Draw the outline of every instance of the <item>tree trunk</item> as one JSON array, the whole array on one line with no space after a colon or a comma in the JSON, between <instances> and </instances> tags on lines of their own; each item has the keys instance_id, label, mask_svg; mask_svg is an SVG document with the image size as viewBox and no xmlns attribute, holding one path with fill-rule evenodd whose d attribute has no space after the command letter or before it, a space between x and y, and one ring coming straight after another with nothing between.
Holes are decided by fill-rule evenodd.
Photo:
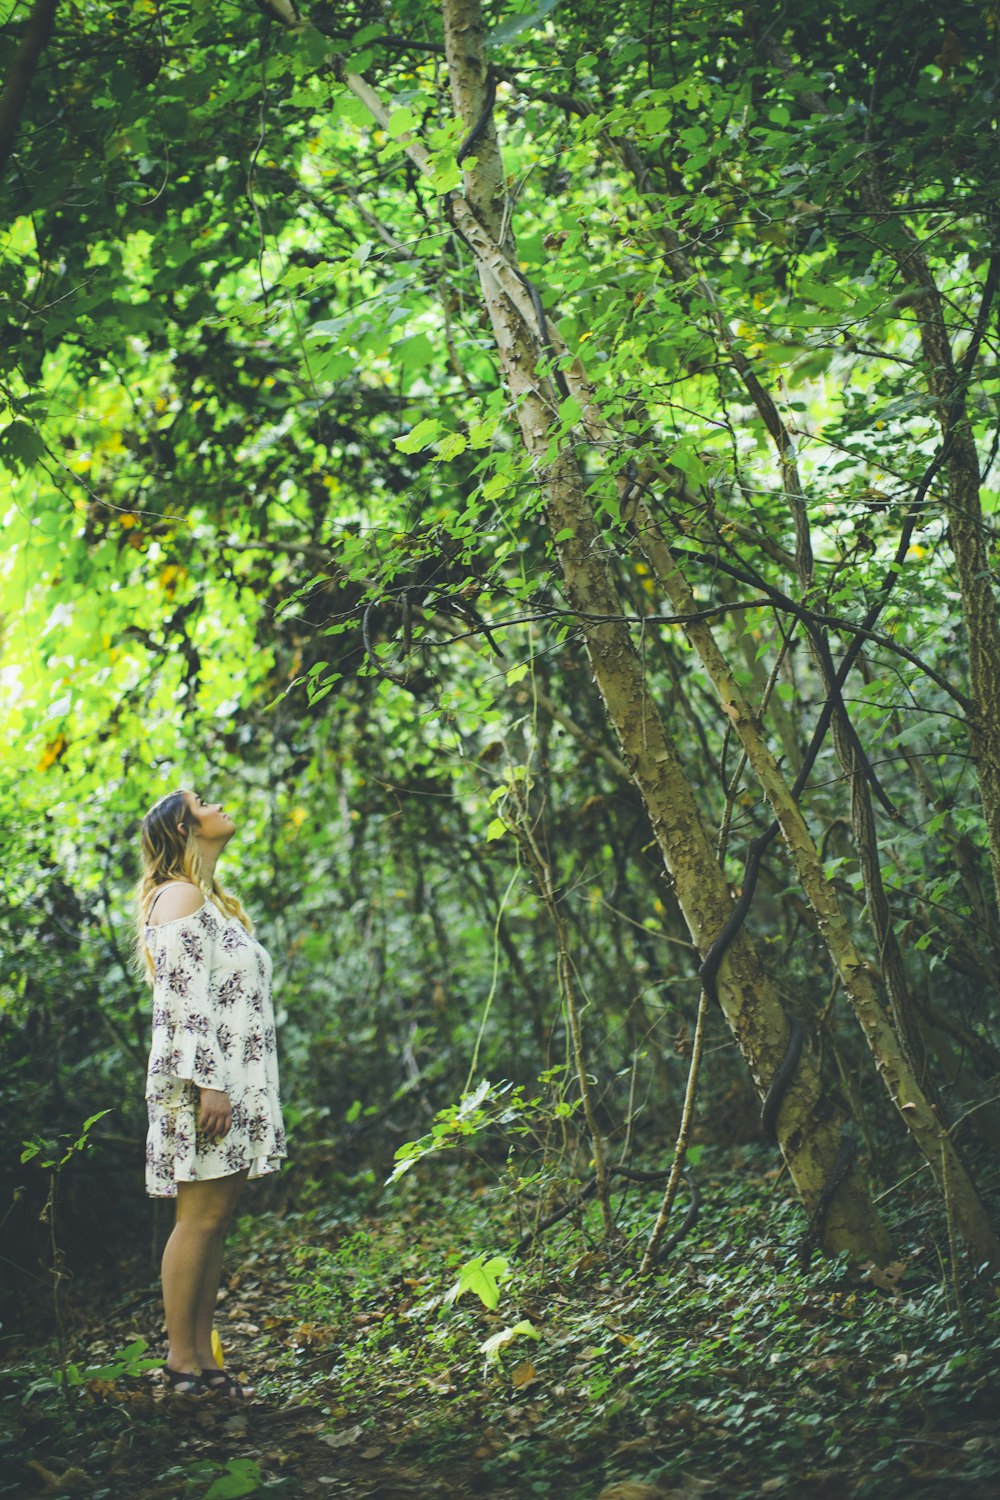
<instances>
[{"instance_id":1,"label":"tree trunk","mask_svg":"<svg viewBox=\"0 0 1000 1500\"><path fill-rule=\"evenodd\" d=\"M457 114L468 127L483 121L473 149L477 166L466 173L466 195L451 195L452 222L474 255L504 375L514 402L522 439L543 492L569 607L579 616L596 682L622 752L622 760L641 795L691 938L704 956L732 914L732 899L674 744L656 706L621 607L580 468L571 447L557 448L559 393L537 367L553 353L541 336L537 309L516 264L512 225L505 222L506 198L502 164L492 119L485 115L487 73L483 49L484 26L479 0L442 0L452 93ZM741 930L728 947L715 982L721 1007L762 1098L787 1052L790 1023L747 935ZM821 1204L840 1152L841 1132L836 1106L822 1093L818 1071L806 1052L801 1059L777 1117L778 1138L793 1181L811 1220ZM884 1263L892 1247L857 1163L841 1179L822 1217L821 1244L826 1251ZM346 73L344 83L386 130L391 112L364 78ZM419 170L429 171L430 155L417 136L408 131L398 138ZM284 24L303 26L286 0L263 0Z\"/></svg>"},{"instance_id":2,"label":"tree trunk","mask_svg":"<svg viewBox=\"0 0 1000 1500\"><path fill-rule=\"evenodd\" d=\"M550 453L558 423L559 394L536 367L547 351L535 331L537 317L525 287L514 287L512 226L506 221L502 163L491 118L475 143L476 167L465 174L468 207L492 243L477 259L483 292L504 374L515 403L522 439L547 498L547 517L555 542L569 604L579 614L595 677L626 763L641 793L691 935L703 956L731 914L732 902L675 747L656 708L617 595L577 461L570 447ZM727 950L717 983L724 1014L763 1096L786 1052L789 1023L747 937L741 932ZM809 1213L816 1209L840 1148L839 1125L821 1094L819 1076L809 1060L803 1058L779 1115L779 1137L793 1178ZM445 38L455 111L468 127L481 120L487 95L480 0L444 0ZM881 1259L889 1252L888 1237L875 1212L859 1171L854 1167L841 1184L824 1219L823 1240L826 1249Z\"/></svg>"},{"instance_id":3,"label":"tree trunk","mask_svg":"<svg viewBox=\"0 0 1000 1500\"><path fill-rule=\"evenodd\" d=\"M950 1204L959 1230L977 1264L1000 1266L1000 1246L985 1206L934 1105L917 1076L907 1048L906 1025L911 1017L901 1017L899 1032L893 1027L867 963L856 947L834 887L825 876L822 860L799 808L752 713L707 624L702 619L687 625L687 632L718 693L723 706L776 817L823 938L887 1090ZM677 612L696 616L699 608L655 522L640 501L635 518L644 550ZM870 836L860 851L862 860L871 859Z\"/></svg>"}]
</instances>

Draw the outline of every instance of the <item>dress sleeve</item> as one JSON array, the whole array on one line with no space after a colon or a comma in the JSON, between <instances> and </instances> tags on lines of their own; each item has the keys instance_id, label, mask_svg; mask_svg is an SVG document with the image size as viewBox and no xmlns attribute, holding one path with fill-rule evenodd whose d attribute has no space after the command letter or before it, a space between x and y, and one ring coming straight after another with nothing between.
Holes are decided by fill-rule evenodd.
<instances>
[{"instance_id":1,"label":"dress sleeve","mask_svg":"<svg viewBox=\"0 0 1000 1500\"><path fill-rule=\"evenodd\" d=\"M225 1060L217 1036L218 1013L212 990L212 933L207 923L199 922L197 912L192 919L181 919L158 928L157 947L154 959L154 1019L159 1018L169 1030L169 1046L165 1051L166 1072L179 1081L192 1081L197 1087L227 1091L227 1080Z\"/></svg>"}]
</instances>

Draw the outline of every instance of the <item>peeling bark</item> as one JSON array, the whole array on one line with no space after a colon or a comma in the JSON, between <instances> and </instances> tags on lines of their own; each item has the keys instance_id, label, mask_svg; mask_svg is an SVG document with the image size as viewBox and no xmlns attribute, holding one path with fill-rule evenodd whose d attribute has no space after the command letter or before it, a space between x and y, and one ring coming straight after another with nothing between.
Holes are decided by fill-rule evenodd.
<instances>
[{"instance_id":1,"label":"peeling bark","mask_svg":"<svg viewBox=\"0 0 1000 1500\"><path fill-rule=\"evenodd\" d=\"M689 623L686 631L715 686L721 702L776 817L824 941L888 1093L952 1207L958 1228L976 1263L1000 1267L1000 1247L987 1210L928 1092L922 1085L909 1055L907 1016L900 1017L898 1032L891 1022L870 969L856 947L834 887L824 874L823 862L803 817L752 712L705 621ZM644 550L678 613L697 614L697 603L681 574L656 523L640 501L635 518ZM862 815L855 786L855 820ZM915 1026L912 1044L920 1050Z\"/></svg>"},{"instance_id":2,"label":"peeling bark","mask_svg":"<svg viewBox=\"0 0 1000 1500\"><path fill-rule=\"evenodd\" d=\"M566 534L556 545L568 601L580 614L595 677L628 768L641 793L689 930L702 955L732 913L731 895L709 841L675 747L653 701L616 592L578 464L569 447L550 457L551 437L557 426L558 395L536 369L542 354L534 308L510 261L514 243L500 244L501 234L511 232L495 185L504 181L492 123L475 148L485 175L480 193L477 168L465 175L468 201L480 233L472 236L485 299L504 372L515 403L522 440L546 494L548 520L554 536ZM723 1011L763 1096L785 1053L789 1023L746 935L740 933L727 952L717 985ZM819 1077L808 1059L803 1060L779 1116L779 1134L792 1176L810 1213L819 1201L839 1149L839 1125L821 1094ZM455 108L468 127L479 118L485 96L485 67L472 42L483 34L479 0L444 0L445 31ZM823 1228L825 1246L879 1259L888 1251L888 1241L856 1168L837 1192ZM556 329L545 328L558 352ZM598 623L587 616L609 617Z\"/></svg>"},{"instance_id":3,"label":"peeling bark","mask_svg":"<svg viewBox=\"0 0 1000 1500\"><path fill-rule=\"evenodd\" d=\"M598 529L581 470L570 445L552 452L560 395L538 366L554 352L560 362L567 349L550 320L540 330L537 310L516 265L513 228L506 215L501 157L491 121L474 149L478 164L465 174L466 195L451 195L452 222L475 257L486 307L525 449L545 498L547 519L554 537L567 603L579 616L597 686L621 749L621 761L642 797L688 930L703 957L732 913L732 898L674 743L654 700L615 588L604 539ZM762 1098L786 1054L790 1023L747 934L741 930L727 949L715 984L721 1007ZM778 1114L778 1138L794 1184L811 1219L838 1158L842 1124L807 1051L800 1063ZM857 1163L845 1174L824 1216L821 1240L824 1249L884 1263L892 1248ZM457 113L468 128L480 118L486 96L480 0L442 0L451 83ZM602 428L581 364L570 361L564 377L589 410L583 421L588 432ZM384 128L390 112L369 83L349 73L343 81ZM399 137L410 159L422 172L430 169L429 153L413 132ZM264 0L277 15L282 0ZM800 534L800 564L809 537Z\"/></svg>"}]
</instances>

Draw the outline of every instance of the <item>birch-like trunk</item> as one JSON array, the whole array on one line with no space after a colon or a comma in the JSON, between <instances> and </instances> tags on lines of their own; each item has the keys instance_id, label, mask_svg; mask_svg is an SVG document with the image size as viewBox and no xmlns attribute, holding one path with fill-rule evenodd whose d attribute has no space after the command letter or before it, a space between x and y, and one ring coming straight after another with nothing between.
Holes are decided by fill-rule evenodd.
<instances>
[{"instance_id":1,"label":"birch-like trunk","mask_svg":"<svg viewBox=\"0 0 1000 1500\"><path fill-rule=\"evenodd\" d=\"M477 165L466 173L466 195L452 195L451 210L455 227L475 257L485 304L524 446L546 498L547 517L555 542L567 603L579 616L595 678L627 770L640 792L684 918L697 949L704 956L731 915L733 902L674 743L659 712L624 615L581 472L571 446L549 452L558 429L558 393L538 367L548 355L538 335L536 310L516 266L513 226L505 217L507 207L502 162L491 119L474 149ZM746 931L740 931L728 948L715 983L723 1012L762 1098L786 1054L790 1026ZM777 1118L778 1138L794 1184L810 1218L819 1204L838 1158L841 1123L833 1104L823 1093L818 1072L807 1052L798 1066ZM480 118L486 98L483 18L479 0L442 0L452 95L457 115L469 128ZM821 1241L826 1251L884 1263L892 1249L859 1167L855 1163L842 1178L824 1216ZM343 81L385 130L391 111L365 79L348 73ZM409 132L399 138L418 170L429 171L429 154L418 137ZM281 22L305 29L287 0L262 0Z\"/></svg>"},{"instance_id":2,"label":"birch-like trunk","mask_svg":"<svg viewBox=\"0 0 1000 1500\"><path fill-rule=\"evenodd\" d=\"M710 677L778 823L823 938L890 1098L927 1162L954 1214L955 1222L976 1263L1000 1267L1000 1247L987 1210L931 1098L921 1084L907 1050L904 1032L894 1027L871 970L855 944L835 888L825 875L823 862L800 809L707 623L698 620L687 625L688 635ZM677 566L656 523L640 501L635 518L644 549L677 613L696 615L699 607Z\"/></svg>"},{"instance_id":3,"label":"birch-like trunk","mask_svg":"<svg viewBox=\"0 0 1000 1500\"><path fill-rule=\"evenodd\" d=\"M732 898L708 838L678 754L654 703L618 597L578 464L569 445L551 456L552 438L558 427L558 393L537 368L544 354L528 292L515 284L513 228L507 217L502 161L491 120L475 146L476 166L465 174L466 202L492 245L477 261L484 298L504 374L514 402L522 440L547 501L547 518L554 537L568 603L579 613L594 674L626 764L641 793L692 938L703 955L732 913ZM722 1008L762 1096L786 1052L788 1022L747 936L740 932L728 950L716 984ZM815 1209L837 1157L841 1133L810 1060L803 1058L778 1118L779 1138L794 1181L808 1211ZM444 0L445 38L454 108L467 127L479 120L487 93L480 0ZM859 1171L854 1167L839 1187L824 1221L824 1248L882 1259L890 1246Z\"/></svg>"}]
</instances>

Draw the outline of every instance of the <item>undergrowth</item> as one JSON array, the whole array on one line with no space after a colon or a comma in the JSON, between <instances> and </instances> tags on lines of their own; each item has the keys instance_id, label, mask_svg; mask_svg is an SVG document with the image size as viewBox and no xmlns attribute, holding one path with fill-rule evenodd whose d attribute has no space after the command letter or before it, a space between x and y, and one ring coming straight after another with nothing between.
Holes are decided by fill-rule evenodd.
<instances>
[{"instance_id":1,"label":"undergrowth","mask_svg":"<svg viewBox=\"0 0 1000 1500\"><path fill-rule=\"evenodd\" d=\"M624 1240L607 1251L600 1248L595 1207L551 1231L534 1256L516 1261L505 1248L518 1237L496 1214L498 1193L449 1191L436 1201L431 1179L396 1185L382 1215L324 1240L321 1214L301 1220L289 1276L291 1308L273 1324L281 1365L274 1379L328 1399L331 1416L376 1433L388 1408L408 1433L404 1445L440 1460L468 1450L470 1429L484 1474L551 1485L570 1472L673 1482L694 1472L732 1497L758 1495L761 1485L844 1484L859 1496L912 1486L916 1478L990 1486L1000 1481L1000 1451L983 1425L991 1417L991 1382L1000 1364L1000 1316L996 1302L977 1291L955 1292L946 1262L933 1250L914 1246L890 1276L852 1273L845 1260L800 1262L801 1211L752 1150L718 1156L717 1170L703 1173L706 1205L693 1234L654 1276L640 1280L635 1269L656 1208L656 1196L633 1191L617 1213ZM496 1307L460 1284L463 1266L498 1264ZM597 1479L565 1493L597 1494Z\"/></svg>"},{"instance_id":2,"label":"undergrowth","mask_svg":"<svg viewBox=\"0 0 1000 1500\"><path fill-rule=\"evenodd\" d=\"M229 1250L230 1281L219 1315L223 1341L257 1379L260 1406L243 1415L201 1416L182 1442L144 1367L156 1361L158 1287L148 1284L141 1315L105 1308L106 1347L77 1307L69 1336L74 1388L64 1388L53 1349L22 1352L1 1377L7 1437L0 1460L0 1495L83 1492L93 1497L388 1494L405 1474L409 1493L532 1495L592 1500L614 1480L645 1481L675 1493L741 1497L808 1492L831 1496L988 1496L1000 1487L993 1407L1000 1354L1000 1312L985 1288L955 1287L947 1259L933 1247L904 1247L891 1273L858 1274L842 1260L800 1260L802 1213L768 1159L750 1149L706 1151L699 1170L705 1206L693 1231L653 1276L640 1280L636 1268L657 1200L633 1187L616 1205L622 1240L604 1249L592 1204L553 1228L521 1259L512 1254L522 1219L502 1169L491 1181L479 1163L454 1157L425 1164L372 1202L318 1202L299 1213L241 1218Z\"/></svg>"}]
</instances>

